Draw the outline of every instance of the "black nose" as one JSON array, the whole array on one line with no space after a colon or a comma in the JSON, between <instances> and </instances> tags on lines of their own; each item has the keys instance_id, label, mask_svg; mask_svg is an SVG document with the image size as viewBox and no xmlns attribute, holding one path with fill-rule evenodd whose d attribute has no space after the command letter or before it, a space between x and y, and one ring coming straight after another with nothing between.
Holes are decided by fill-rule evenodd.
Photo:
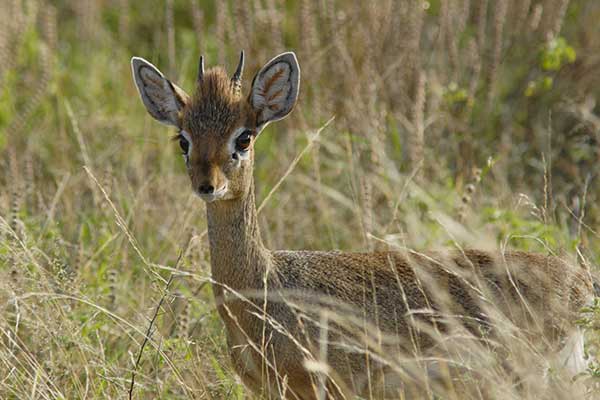
<instances>
[{"instance_id":1,"label":"black nose","mask_svg":"<svg viewBox=\"0 0 600 400\"><path fill-rule=\"evenodd\" d=\"M212 194L214 191L214 186L213 186L209 184L201 184L198 189L199 193L204 194Z\"/></svg>"}]
</instances>

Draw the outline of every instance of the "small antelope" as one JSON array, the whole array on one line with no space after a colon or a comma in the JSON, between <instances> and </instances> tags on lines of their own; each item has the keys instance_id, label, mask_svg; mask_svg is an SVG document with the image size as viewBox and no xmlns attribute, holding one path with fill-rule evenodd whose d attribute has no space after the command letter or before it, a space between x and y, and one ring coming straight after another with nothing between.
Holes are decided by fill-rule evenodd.
<instances>
[{"instance_id":1,"label":"small antelope","mask_svg":"<svg viewBox=\"0 0 600 400\"><path fill-rule=\"evenodd\" d=\"M201 56L196 86L191 96L169 80L147 60L135 57L131 60L133 76L142 101L150 115L160 122L175 127L193 190L206 203L213 289L219 315L224 323L233 366L246 386L264 397L301 400L310 399L397 396L414 376L402 363L408 356L423 357L444 352L444 335L460 332L484 340L494 337L499 325L511 323L530 333L537 343L547 343L574 374L584 368L582 336L573 324L578 310L593 297L592 281L588 270L553 257L523 252L498 253L475 250L422 253L407 252L271 251L263 245L258 223L253 180L254 144L267 124L284 118L292 111L299 94L300 70L295 53L286 52L267 62L254 77L248 97L241 94L244 52L231 79L220 66L206 70ZM441 375L439 365L432 363L425 366L426 373L435 378Z\"/></svg>"}]
</instances>

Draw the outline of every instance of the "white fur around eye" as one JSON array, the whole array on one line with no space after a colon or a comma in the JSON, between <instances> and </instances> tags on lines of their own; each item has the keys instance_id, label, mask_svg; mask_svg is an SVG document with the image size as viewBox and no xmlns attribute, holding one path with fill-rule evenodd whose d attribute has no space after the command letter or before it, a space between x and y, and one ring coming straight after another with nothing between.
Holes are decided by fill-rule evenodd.
<instances>
[{"instance_id":1,"label":"white fur around eye","mask_svg":"<svg viewBox=\"0 0 600 400\"><path fill-rule=\"evenodd\" d=\"M238 161L248 160L250 156L250 151L237 151L235 143L237 138L245 131L249 129L243 126L236 129L231 136L229 140L227 145L228 151L234 160L237 158ZM234 154L236 155L234 158Z\"/></svg>"},{"instance_id":2,"label":"white fur around eye","mask_svg":"<svg viewBox=\"0 0 600 400\"><path fill-rule=\"evenodd\" d=\"M189 158L189 154L191 154L193 146L193 145L190 134L183 130L181 130L180 133L180 135L184 137L187 141L188 143L188 150L187 154L183 154L183 156L187 165Z\"/></svg>"},{"instance_id":3,"label":"white fur around eye","mask_svg":"<svg viewBox=\"0 0 600 400\"><path fill-rule=\"evenodd\" d=\"M189 147L191 151L192 146L191 135L187 132L185 130L181 130L180 133L189 143Z\"/></svg>"}]
</instances>

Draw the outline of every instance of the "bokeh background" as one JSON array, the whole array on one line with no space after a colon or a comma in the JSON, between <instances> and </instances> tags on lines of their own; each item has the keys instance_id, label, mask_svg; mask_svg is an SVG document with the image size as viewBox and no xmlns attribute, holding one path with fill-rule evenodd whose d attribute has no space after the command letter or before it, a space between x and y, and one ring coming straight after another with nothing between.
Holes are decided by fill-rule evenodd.
<instances>
[{"instance_id":1,"label":"bokeh background","mask_svg":"<svg viewBox=\"0 0 600 400\"><path fill-rule=\"evenodd\" d=\"M154 324L153 334L139 363L135 395L139 398L242 398L246 392L227 363L224 337L207 282L210 273L203 203L192 195L177 144L168 139L175 133L147 116L132 81L129 61L133 55L147 58L186 91L193 91L199 55L204 54L207 66L222 65L233 73L240 49L246 50L245 91L258 68L280 52L295 50L303 73L298 105L290 117L267 128L256 145L256 183L263 237L269 248L367 250L471 246L489 249L515 248L562 255L597 268L600 262L600 105L600 2L593 0L386 0L367 2L345 0L151 1L113 0L0 0L0 307L0 398L119 398L127 396L132 369L149 322L160 299L165 298ZM167 291L164 286L172 272L176 275ZM590 376L600 375L595 365L590 365ZM583 322L594 327L594 315Z\"/></svg>"}]
</instances>

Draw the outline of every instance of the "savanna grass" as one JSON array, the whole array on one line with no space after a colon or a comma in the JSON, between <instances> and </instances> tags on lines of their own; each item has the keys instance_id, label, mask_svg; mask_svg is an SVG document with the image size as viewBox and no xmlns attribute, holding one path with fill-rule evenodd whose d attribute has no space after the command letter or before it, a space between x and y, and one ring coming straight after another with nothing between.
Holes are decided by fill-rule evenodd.
<instances>
[{"instance_id":1,"label":"savanna grass","mask_svg":"<svg viewBox=\"0 0 600 400\"><path fill-rule=\"evenodd\" d=\"M256 181L263 237L270 248L367 250L481 247L491 249L513 248L557 254L596 271L600 258L598 151L600 124L596 103L600 86L597 24L600 6L595 0L493 1L456 0L355 2L345 1L248 1L244 2L67 0L57 3L29 0L0 1L0 192L0 398L127 398L134 362L160 299L164 298L136 370L134 398L240 399L249 394L230 367L221 324L211 295L204 205L192 196L182 162L164 129L151 122L140 105L130 77L129 58L140 54L168 72L184 88L194 84L198 55L204 54L209 65L233 66L242 47L248 56L247 75L279 51L290 48L298 53L303 79L298 107L290 119L263 132L257 144ZM457 329L453 335L432 334L446 346L448 359L438 360L447 370L441 384L429 380L423 372L430 359L388 359L378 349L378 331L367 328L370 355L389 363L400 378L409 373L419 397L518 399L571 399L576 389L589 399L598 396L598 366L591 357L589 373L573 382L556 371L543 372L552 355L538 350L527 333L498 317L499 334L493 347ZM580 322L588 328L587 348L593 355L598 347L598 306L591 304ZM341 312L319 321L330 330L337 324L356 330L356 321ZM319 373L327 371L326 361L316 360L306 365ZM168 291L163 290L170 274L175 277ZM317 137L313 134L334 118Z\"/></svg>"}]
</instances>

